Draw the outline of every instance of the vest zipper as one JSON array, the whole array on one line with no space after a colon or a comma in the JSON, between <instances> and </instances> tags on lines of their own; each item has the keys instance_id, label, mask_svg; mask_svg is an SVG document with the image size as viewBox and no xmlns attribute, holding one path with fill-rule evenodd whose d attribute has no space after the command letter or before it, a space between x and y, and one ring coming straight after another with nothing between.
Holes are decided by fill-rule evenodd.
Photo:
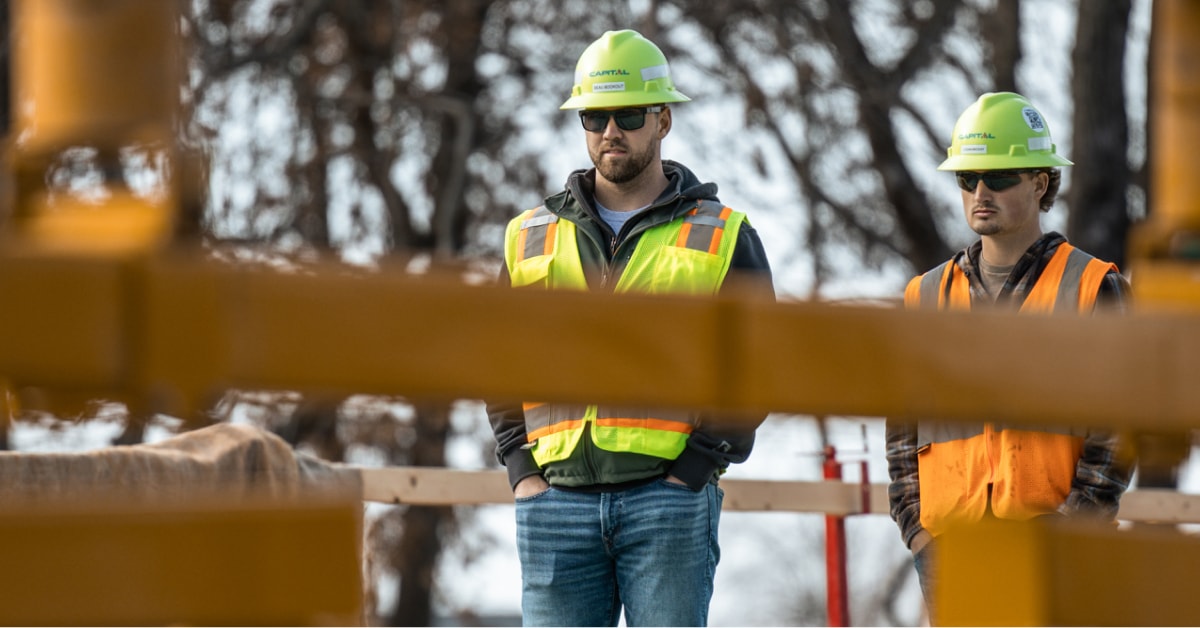
<instances>
[{"instance_id":1,"label":"vest zipper","mask_svg":"<svg viewBox=\"0 0 1200 628\"><path fill-rule=\"evenodd\" d=\"M600 278L600 288L607 288L612 273L611 252L608 256L608 259L601 259ZM599 238L588 229L580 229L579 232L585 234L590 241L598 247L596 248L602 252L606 249L603 239L603 233L599 233ZM616 239L615 235L611 240L608 248L610 252L615 245Z\"/></svg>"},{"instance_id":2,"label":"vest zipper","mask_svg":"<svg viewBox=\"0 0 1200 628\"><path fill-rule=\"evenodd\" d=\"M588 474L592 484L599 478L599 474L595 464L593 448L595 447L591 434L594 425L593 421L587 421L584 425L580 446L584 447L583 456L584 465Z\"/></svg>"},{"instance_id":3,"label":"vest zipper","mask_svg":"<svg viewBox=\"0 0 1200 628\"><path fill-rule=\"evenodd\" d=\"M985 451L987 458L989 474L988 475L988 486L992 485L994 481L996 461L993 456L994 442L996 435L994 427L991 422L984 423L984 435Z\"/></svg>"},{"instance_id":4,"label":"vest zipper","mask_svg":"<svg viewBox=\"0 0 1200 628\"><path fill-rule=\"evenodd\" d=\"M610 240L608 250L609 248L607 259L604 263L601 273L601 288L608 288L609 281L613 264L613 260L617 246L617 239L615 235Z\"/></svg>"}]
</instances>

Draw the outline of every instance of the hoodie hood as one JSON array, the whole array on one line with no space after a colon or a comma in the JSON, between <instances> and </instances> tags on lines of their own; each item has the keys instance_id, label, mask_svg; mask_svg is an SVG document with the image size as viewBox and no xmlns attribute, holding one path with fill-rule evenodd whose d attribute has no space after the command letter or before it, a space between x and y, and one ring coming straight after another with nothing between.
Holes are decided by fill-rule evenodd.
<instances>
[{"instance_id":1,"label":"hoodie hood","mask_svg":"<svg viewBox=\"0 0 1200 628\"><path fill-rule=\"evenodd\" d=\"M720 202L717 196L718 185L714 182L701 182L692 171L680 163L669 160L662 160L664 172L671 183L667 188L668 192L672 190L682 199L693 200L708 200Z\"/></svg>"},{"instance_id":2,"label":"hoodie hood","mask_svg":"<svg viewBox=\"0 0 1200 628\"><path fill-rule=\"evenodd\" d=\"M668 180L668 184L661 195L654 201L653 206L658 206L680 201L687 203L702 200L720 201L717 196L717 184L713 182L703 182L686 166L671 160L662 160L664 173ZM572 199L590 214L595 215L594 204L595 168L574 170L569 176L564 191L545 199L545 205L553 211L564 207Z\"/></svg>"}]
</instances>

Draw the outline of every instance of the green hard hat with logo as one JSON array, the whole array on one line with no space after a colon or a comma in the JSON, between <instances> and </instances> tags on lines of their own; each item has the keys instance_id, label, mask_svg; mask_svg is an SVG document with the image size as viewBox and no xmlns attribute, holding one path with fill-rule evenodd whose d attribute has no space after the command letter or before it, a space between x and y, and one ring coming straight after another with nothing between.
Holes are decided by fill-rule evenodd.
<instances>
[{"instance_id":1,"label":"green hard hat with logo","mask_svg":"<svg viewBox=\"0 0 1200 628\"><path fill-rule=\"evenodd\" d=\"M951 145L947 151L948 157L936 169L944 171L970 171L1003 170L1071 166L1072 162L1057 154L1047 123L1038 110L1022 95L1010 92L984 93L961 114L954 128Z\"/></svg>"},{"instance_id":2,"label":"green hard hat with logo","mask_svg":"<svg viewBox=\"0 0 1200 628\"><path fill-rule=\"evenodd\" d=\"M630 107L689 101L689 97L676 90L670 74L669 65L662 51L652 42L633 30L607 31L587 47L577 62L571 97L561 105L559 109L580 109Z\"/></svg>"}]
</instances>

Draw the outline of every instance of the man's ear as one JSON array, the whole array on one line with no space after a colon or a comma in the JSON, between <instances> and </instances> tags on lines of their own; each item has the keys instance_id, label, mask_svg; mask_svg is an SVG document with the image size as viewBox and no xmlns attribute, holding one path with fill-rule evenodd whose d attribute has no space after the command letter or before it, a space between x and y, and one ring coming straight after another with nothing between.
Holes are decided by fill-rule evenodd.
<instances>
[{"instance_id":1,"label":"man's ear","mask_svg":"<svg viewBox=\"0 0 1200 628\"><path fill-rule=\"evenodd\" d=\"M1040 171L1035 174L1035 194L1040 200L1048 190L1049 174Z\"/></svg>"},{"instance_id":2,"label":"man's ear","mask_svg":"<svg viewBox=\"0 0 1200 628\"><path fill-rule=\"evenodd\" d=\"M665 107L658 117L658 137L660 140L666 137L670 130L672 125L671 112L670 108Z\"/></svg>"}]
</instances>

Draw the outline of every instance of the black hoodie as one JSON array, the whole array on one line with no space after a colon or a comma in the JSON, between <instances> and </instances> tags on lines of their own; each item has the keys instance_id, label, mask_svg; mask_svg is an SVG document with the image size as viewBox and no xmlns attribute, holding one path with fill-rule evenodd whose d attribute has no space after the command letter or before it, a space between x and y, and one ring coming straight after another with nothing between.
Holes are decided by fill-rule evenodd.
<instances>
[{"instance_id":1,"label":"black hoodie","mask_svg":"<svg viewBox=\"0 0 1200 628\"><path fill-rule=\"evenodd\" d=\"M543 473L551 484L579 490L612 490L620 487L611 481L613 475L628 479L631 468L644 475L640 483L672 474L696 491L715 478L730 464L746 461L753 446L755 429L766 416L724 422L707 416L689 437L685 450L672 462L638 454L601 451L586 437L569 459L551 464L551 469L539 469L528 448L523 411L520 404L500 403L488 405L489 418L497 440L496 456L506 466L512 487L525 477ZM669 160L661 162L670 184L653 204L630 220L617 235L599 216L594 205L595 169L573 171L563 191L544 200L546 209L576 225L578 248L588 284L592 290L613 290L642 233L652 227L669 222L691 210L699 200L718 201L716 183L702 183L687 167ZM747 220L740 228L731 260L730 275L762 297L774 299L769 265L759 237ZM499 280L506 284L510 279L507 270L502 267Z\"/></svg>"}]
</instances>

